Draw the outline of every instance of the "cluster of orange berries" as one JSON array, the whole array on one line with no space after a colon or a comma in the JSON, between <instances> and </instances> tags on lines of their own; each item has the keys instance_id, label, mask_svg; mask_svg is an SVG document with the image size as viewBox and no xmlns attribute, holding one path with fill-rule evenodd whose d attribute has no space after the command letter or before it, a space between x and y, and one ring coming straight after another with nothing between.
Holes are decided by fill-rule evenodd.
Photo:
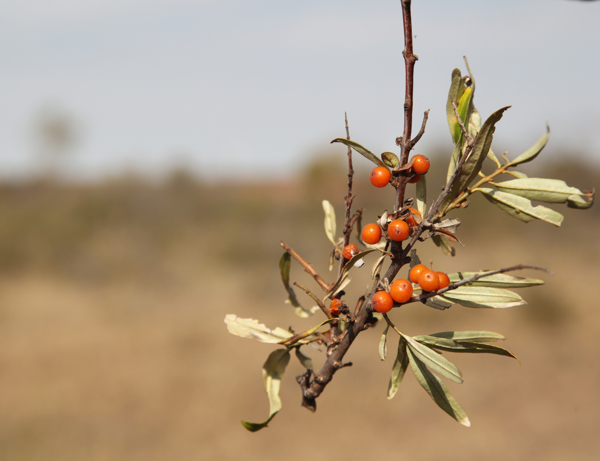
<instances>
[{"instance_id":1,"label":"cluster of orange berries","mask_svg":"<svg viewBox=\"0 0 600 461\"><path fill-rule=\"evenodd\" d=\"M411 183L415 183L420 179L421 175L425 174L428 172L430 165L429 159L423 155L415 155L412 160L413 164L408 173L414 173L414 176L408 181ZM381 166L373 169L370 174L370 182L376 187L381 188L386 186L391 181L391 173L388 168Z\"/></svg>"},{"instance_id":2,"label":"cluster of orange berries","mask_svg":"<svg viewBox=\"0 0 600 461\"><path fill-rule=\"evenodd\" d=\"M388 224L387 231L390 239L396 241L402 241L408 238L410 232L410 228L416 226L417 222L414 217L416 215L421 217L421 213L417 210L413 208L409 208L410 214L405 220L399 219L394 219ZM364 226L361 236L364 242L371 245L376 244L381 240L382 230L378 224L372 223Z\"/></svg>"},{"instance_id":3,"label":"cluster of orange berries","mask_svg":"<svg viewBox=\"0 0 600 461\"><path fill-rule=\"evenodd\" d=\"M391 284L389 293L386 291L379 291L374 294L372 299L372 303L374 310L380 313L387 313L392 309L394 301L398 303L405 303L411 299L413 294L413 286L408 280L400 278L396 280ZM433 292L448 287L450 283L448 275L443 272L436 272L421 264L413 266L409 274L410 281L418 284L423 291L428 292Z\"/></svg>"}]
</instances>

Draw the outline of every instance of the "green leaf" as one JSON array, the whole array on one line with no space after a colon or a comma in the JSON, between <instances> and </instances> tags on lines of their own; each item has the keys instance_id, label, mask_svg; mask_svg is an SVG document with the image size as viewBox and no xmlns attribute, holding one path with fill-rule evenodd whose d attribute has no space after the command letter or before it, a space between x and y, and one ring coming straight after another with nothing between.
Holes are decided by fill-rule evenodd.
<instances>
[{"instance_id":1,"label":"green leaf","mask_svg":"<svg viewBox=\"0 0 600 461\"><path fill-rule=\"evenodd\" d=\"M330 241L336 246L335 238L336 230L336 222L335 211L333 207L329 201L323 199L322 204L325 214L324 225L326 234Z\"/></svg>"},{"instance_id":2,"label":"green leaf","mask_svg":"<svg viewBox=\"0 0 600 461\"><path fill-rule=\"evenodd\" d=\"M313 363L311 358L302 351L300 347L296 348L295 347L295 352L296 356L302 365L303 366L308 369L313 367Z\"/></svg>"},{"instance_id":3,"label":"green leaf","mask_svg":"<svg viewBox=\"0 0 600 461\"><path fill-rule=\"evenodd\" d=\"M299 302L294 291L289 283L291 264L291 258L289 253L284 252L280 259L279 266L283 284L288 294L288 298L285 302L293 306L296 315L302 318L307 318L313 315L319 308L318 306L314 306L310 309L305 309Z\"/></svg>"},{"instance_id":4,"label":"green leaf","mask_svg":"<svg viewBox=\"0 0 600 461\"><path fill-rule=\"evenodd\" d=\"M326 300L336 292L337 292L341 285L342 285L348 274L348 273L356 263L370 253L382 250L376 249L368 249L363 251L362 251L357 254L345 264L340 275L338 279L330 290L323 299Z\"/></svg>"},{"instance_id":5,"label":"green leaf","mask_svg":"<svg viewBox=\"0 0 600 461\"><path fill-rule=\"evenodd\" d=\"M462 375L459 369L447 359L429 347L425 346L406 335L402 335L412 353L421 361L434 371L443 376L457 383L462 383L463 381Z\"/></svg>"},{"instance_id":6,"label":"green leaf","mask_svg":"<svg viewBox=\"0 0 600 461\"><path fill-rule=\"evenodd\" d=\"M541 285L545 283L543 280L532 278L525 278L504 274L496 274L490 276L484 277L473 282L469 283L464 286L476 286L502 288L514 288L527 287ZM451 283L456 283L460 281L471 277L478 274L485 273L485 272L460 272L448 274Z\"/></svg>"},{"instance_id":7,"label":"green leaf","mask_svg":"<svg viewBox=\"0 0 600 461\"><path fill-rule=\"evenodd\" d=\"M439 310L444 310L451 307L453 303L447 302L449 301L443 299L439 296L432 296L434 297L427 298L425 302L429 307L432 307Z\"/></svg>"},{"instance_id":8,"label":"green leaf","mask_svg":"<svg viewBox=\"0 0 600 461\"><path fill-rule=\"evenodd\" d=\"M448 169L446 181L448 182L454 173L461 158L465 150L466 146L466 142L464 138L465 137L461 137L458 143L456 143L452 152Z\"/></svg>"},{"instance_id":9,"label":"green leaf","mask_svg":"<svg viewBox=\"0 0 600 461\"><path fill-rule=\"evenodd\" d=\"M468 117L468 111L471 104L471 100L473 93L473 89L470 87L466 87L459 101L457 106L457 110L462 121L468 131L469 120ZM454 133L453 137L455 144L460 138L461 134L463 134L458 120L455 115L454 129Z\"/></svg>"},{"instance_id":10,"label":"green leaf","mask_svg":"<svg viewBox=\"0 0 600 461\"><path fill-rule=\"evenodd\" d=\"M506 308L527 304L518 294L508 290L497 288L493 288L477 286L461 286L453 290L448 291L440 295L444 300L460 304L466 307L481 308Z\"/></svg>"},{"instance_id":11,"label":"green leaf","mask_svg":"<svg viewBox=\"0 0 600 461\"><path fill-rule=\"evenodd\" d=\"M245 338L255 339L261 342L268 343L278 343L293 336L291 332L278 327L272 330L268 328L254 319L242 319L233 314L227 314L224 321L230 334Z\"/></svg>"},{"instance_id":12,"label":"green leaf","mask_svg":"<svg viewBox=\"0 0 600 461\"><path fill-rule=\"evenodd\" d=\"M564 218L560 213L541 205L533 206L529 200L523 197L489 188L475 188L474 191L482 192L486 199L510 215L524 222L529 222L535 219L539 219L554 225L560 226Z\"/></svg>"},{"instance_id":13,"label":"green leaf","mask_svg":"<svg viewBox=\"0 0 600 461\"><path fill-rule=\"evenodd\" d=\"M461 342L450 339L436 337L434 336L423 335L414 337L414 339L423 344L440 350L459 353L486 353L505 356L518 359L514 354L503 348L496 346L474 342Z\"/></svg>"},{"instance_id":14,"label":"green leaf","mask_svg":"<svg viewBox=\"0 0 600 461\"><path fill-rule=\"evenodd\" d=\"M534 160L539 154L543 149L547 143L549 139L550 133L550 128L551 127L547 126L547 133L542 136L534 145L510 163L510 166L514 166Z\"/></svg>"},{"instance_id":15,"label":"green leaf","mask_svg":"<svg viewBox=\"0 0 600 461\"><path fill-rule=\"evenodd\" d=\"M387 398L392 399L395 395L404 376L409 363L409 359L406 348L406 344L402 337L399 340L397 355L394 362L388 387Z\"/></svg>"},{"instance_id":16,"label":"green leaf","mask_svg":"<svg viewBox=\"0 0 600 461\"><path fill-rule=\"evenodd\" d=\"M400 163L399 159L396 154L395 154L391 152L385 152L381 154L381 157L386 166L390 168L394 169L398 167Z\"/></svg>"},{"instance_id":17,"label":"green leaf","mask_svg":"<svg viewBox=\"0 0 600 461\"><path fill-rule=\"evenodd\" d=\"M447 118L449 127L453 142L457 142L454 137L455 121L456 120L454 110L452 104L452 100L456 103L460 101L460 99L466 88L466 84L465 83L468 77L461 77L461 73L460 69L456 68L452 72L451 83L446 108Z\"/></svg>"},{"instance_id":18,"label":"green leaf","mask_svg":"<svg viewBox=\"0 0 600 461\"><path fill-rule=\"evenodd\" d=\"M346 145L350 147L363 156L374 163L378 166L382 166L383 167L388 168L383 161L382 161L376 156L367 149L361 145L353 141L342 138L337 138L330 142L334 143L338 142Z\"/></svg>"},{"instance_id":19,"label":"green leaf","mask_svg":"<svg viewBox=\"0 0 600 461\"><path fill-rule=\"evenodd\" d=\"M493 342L499 340L505 340L506 338L502 335L498 333L487 331L450 331L446 332L433 333L427 336L433 336L431 337L450 339L456 341L479 342Z\"/></svg>"},{"instance_id":20,"label":"green leaf","mask_svg":"<svg viewBox=\"0 0 600 461\"><path fill-rule=\"evenodd\" d=\"M474 146L457 177L453 183L451 194L448 196L453 196L452 199L465 190L468 186L477 176L481 169L492 143L496 123L502 118L503 114L509 107L508 106L498 110L488 117L474 141Z\"/></svg>"},{"instance_id":21,"label":"green leaf","mask_svg":"<svg viewBox=\"0 0 600 461\"><path fill-rule=\"evenodd\" d=\"M420 361L410 348L407 351L411 367L414 374L419 383L425 390L439 407L461 424L470 428L470 422L466 414L449 392L443 382L429 371L424 363Z\"/></svg>"},{"instance_id":22,"label":"green leaf","mask_svg":"<svg viewBox=\"0 0 600 461\"><path fill-rule=\"evenodd\" d=\"M425 218L427 209L427 198L426 179L426 175L421 175L420 179L416 184L416 209L420 212L422 217Z\"/></svg>"},{"instance_id":23,"label":"green leaf","mask_svg":"<svg viewBox=\"0 0 600 461\"><path fill-rule=\"evenodd\" d=\"M384 361L387 355L387 335L389 327L389 325L386 325L379 342L379 356L381 361Z\"/></svg>"},{"instance_id":24,"label":"green leaf","mask_svg":"<svg viewBox=\"0 0 600 461\"><path fill-rule=\"evenodd\" d=\"M578 195L572 195L567 198L567 206L571 208L580 209L588 209L593 205L594 201L594 191L585 195L586 199L582 196Z\"/></svg>"},{"instance_id":25,"label":"green leaf","mask_svg":"<svg viewBox=\"0 0 600 461\"><path fill-rule=\"evenodd\" d=\"M565 203L570 196L577 195L585 195L579 189L568 186L565 182L561 180L541 178L526 178L522 179L515 179L498 183L492 183L495 187L504 192L520 196L532 200L551 203Z\"/></svg>"},{"instance_id":26,"label":"green leaf","mask_svg":"<svg viewBox=\"0 0 600 461\"><path fill-rule=\"evenodd\" d=\"M432 240L436 246L437 246L442 250L445 255L454 256L455 256L456 252L455 248L451 246L448 242L446 238L440 235L433 235Z\"/></svg>"},{"instance_id":27,"label":"green leaf","mask_svg":"<svg viewBox=\"0 0 600 461\"><path fill-rule=\"evenodd\" d=\"M251 432L255 432L265 427L282 408L282 404L279 395L281 384L281 379L290 359L290 352L286 349L279 349L272 352L263 366L263 381L269 398L270 408L270 414L268 419L262 423L254 423L245 421L241 421L242 425Z\"/></svg>"}]
</instances>

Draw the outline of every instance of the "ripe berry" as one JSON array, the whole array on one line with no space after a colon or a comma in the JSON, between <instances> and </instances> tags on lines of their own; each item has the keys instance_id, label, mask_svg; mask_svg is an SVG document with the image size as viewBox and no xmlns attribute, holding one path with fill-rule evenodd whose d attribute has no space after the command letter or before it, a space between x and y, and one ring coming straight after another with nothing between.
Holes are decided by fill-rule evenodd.
<instances>
[{"instance_id":1,"label":"ripe berry","mask_svg":"<svg viewBox=\"0 0 600 461\"><path fill-rule=\"evenodd\" d=\"M388 229L388 233L391 239L395 241L403 241L408 237L409 233L409 225L405 221L401 220L394 220L389 224Z\"/></svg>"},{"instance_id":2,"label":"ripe berry","mask_svg":"<svg viewBox=\"0 0 600 461\"><path fill-rule=\"evenodd\" d=\"M416 174L409 180L409 183L415 183L419 181L422 175Z\"/></svg>"},{"instance_id":3,"label":"ripe berry","mask_svg":"<svg viewBox=\"0 0 600 461\"><path fill-rule=\"evenodd\" d=\"M397 279L391 284L390 289L390 293L394 301L400 303L404 303L411 299L413 292L413 288L411 284L408 280L404 279Z\"/></svg>"},{"instance_id":4,"label":"ripe berry","mask_svg":"<svg viewBox=\"0 0 600 461\"><path fill-rule=\"evenodd\" d=\"M373 295L372 303L374 310L380 313L387 313L392 309L393 305L393 299L391 295L385 291L379 291Z\"/></svg>"},{"instance_id":5,"label":"ripe berry","mask_svg":"<svg viewBox=\"0 0 600 461\"><path fill-rule=\"evenodd\" d=\"M387 168L379 166L373 169L370 174L370 182L376 187L381 188L386 186L389 182L391 178L391 173Z\"/></svg>"},{"instance_id":6,"label":"ripe berry","mask_svg":"<svg viewBox=\"0 0 600 461\"><path fill-rule=\"evenodd\" d=\"M439 285L437 289L439 290L445 288L450 285L450 280L447 274L443 272L437 272L437 274L439 278Z\"/></svg>"},{"instance_id":7,"label":"ripe berry","mask_svg":"<svg viewBox=\"0 0 600 461\"><path fill-rule=\"evenodd\" d=\"M421 213L417 210L414 208L408 208L411 213L406 219L407 224L411 227L413 227L417 226L417 223L413 216L413 215L417 215L420 217L422 217Z\"/></svg>"},{"instance_id":8,"label":"ripe berry","mask_svg":"<svg viewBox=\"0 0 600 461\"><path fill-rule=\"evenodd\" d=\"M410 271L409 276L410 280L414 283L418 283L418 278L422 271L427 270L427 267L423 264L416 264Z\"/></svg>"},{"instance_id":9,"label":"ripe berry","mask_svg":"<svg viewBox=\"0 0 600 461\"><path fill-rule=\"evenodd\" d=\"M430 167L430 161L426 156L422 155L417 155L413 157L414 164L413 162L412 170L419 175L426 174Z\"/></svg>"},{"instance_id":10,"label":"ripe berry","mask_svg":"<svg viewBox=\"0 0 600 461\"><path fill-rule=\"evenodd\" d=\"M336 316L336 317L340 315L340 307L343 305L342 301L338 299L334 299L331 303L329 308L332 315Z\"/></svg>"},{"instance_id":11,"label":"ripe berry","mask_svg":"<svg viewBox=\"0 0 600 461\"><path fill-rule=\"evenodd\" d=\"M381 238L381 228L376 224L368 224L363 228L362 235L362 239L365 243L373 245L379 242Z\"/></svg>"},{"instance_id":12,"label":"ripe berry","mask_svg":"<svg viewBox=\"0 0 600 461\"><path fill-rule=\"evenodd\" d=\"M342 251L342 255L346 260L350 260L353 256L359 253L359 251L358 247L354 244L350 244L345 247L344 247Z\"/></svg>"},{"instance_id":13,"label":"ripe berry","mask_svg":"<svg viewBox=\"0 0 600 461\"><path fill-rule=\"evenodd\" d=\"M420 273L418 279L418 283L422 290L429 292L436 291L439 285L439 277L435 271L427 269Z\"/></svg>"}]
</instances>

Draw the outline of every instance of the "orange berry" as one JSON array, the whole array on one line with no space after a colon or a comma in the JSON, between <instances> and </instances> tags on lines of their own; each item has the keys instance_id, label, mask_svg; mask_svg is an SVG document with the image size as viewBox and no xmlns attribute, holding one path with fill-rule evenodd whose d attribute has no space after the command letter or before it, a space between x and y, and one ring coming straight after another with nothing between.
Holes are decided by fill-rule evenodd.
<instances>
[{"instance_id":1,"label":"orange berry","mask_svg":"<svg viewBox=\"0 0 600 461\"><path fill-rule=\"evenodd\" d=\"M381 238L381 228L377 224L368 224L363 228L362 233L362 239L365 243L373 245L379 242Z\"/></svg>"},{"instance_id":2,"label":"orange berry","mask_svg":"<svg viewBox=\"0 0 600 461\"><path fill-rule=\"evenodd\" d=\"M373 169L370 174L370 181L373 186L380 188L385 187L389 182L391 178L391 172L387 168L379 166Z\"/></svg>"},{"instance_id":3,"label":"orange berry","mask_svg":"<svg viewBox=\"0 0 600 461\"><path fill-rule=\"evenodd\" d=\"M409 180L409 183L415 183L419 181L422 175L416 174Z\"/></svg>"},{"instance_id":4,"label":"orange berry","mask_svg":"<svg viewBox=\"0 0 600 461\"><path fill-rule=\"evenodd\" d=\"M354 256L359 253L359 251L358 247L354 244L350 244L343 248L342 253L343 258L347 260L349 260Z\"/></svg>"},{"instance_id":5,"label":"orange berry","mask_svg":"<svg viewBox=\"0 0 600 461\"><path fill-rule=\"evenodd\" d=\"M332 315L336 316L336 317L340 315L340 308L343 304L341 300L337 299L333 299L331 303L329 308Z\"/></svg>"},{"instance_id":6,"label":"orange berry","mask_svg":"<svg viewBox=\"0 0 600 461\"><path fill-rule=\"evenodd\" d=\"M436 291L439 285L439 277L435 271L427 269L420 273L418 279L418 283L421 288L425 291L429 292Z\"/></svg>"},{"instance_id":7,"label":"orange berry","mask_svg":"<svg viewBox=\"0 0 600 461\"><path fill-rule=\"evenodd\" d=\"M411 284L408 280L404 279L397 279L391 284L390 289L390 293L394 301L400 303L404 303L411 299L413 292L413 288Z\"/></svg>"},{"instance_id":8,"label":"orange berry","mask_svg":"<svg viewBox=\"0 0 600 461\"><path fill-rule=\"evenodd\" d=\"M372 303L374 310L380 313L387 313L392 309L393 305L393 298L388 292L384 291L379 291L373 295Z\"/></svg>"},{"instance_id":9,"label":"orange berry","mask_svg":"<svg viewBox=\"0 0 600 461\"><path fill-rule=\"evenodd\" d=\"M395 241L403 241L408 237L409 233L409 225L405 221L401 220L394 220L389 224L388 229L388 233L391 239Z\"/></svg>"},{"instance_id":10,"label":"orange berry","mask_svg":"<svg viewBox=\"0 0 600 461\"><path fill-rule=\"evenodd\" d=\"M430 167L430 160L426 156L422 155L417 155L413 157L413 164L412 169L416 174L421 175L426 174Z\"/></svg>"},{"instance_id":11,"label":"orange berry","mask_svg":"<svg viewBox=\"0 0 600 461\"><path fill-rule=\"evenodd\" d=\"M450 280L447 274L443 272L437 272L437 274L439 278L439 285L437 289L439 290L448 287L450 283Z\"/></svg>"},{"instance_id":12,"label":"orange berry","mask_svg":"<svg viewBox=\"0 0 600 461\"><path fill-rule=\"evenodd\" d=\"M410 271L409 276L410 280L414 283L418 283L418 278L422 271L427 270L427 267L423 264L416 264Z\"/></svg>"},{"instance_id":13,"label":"orange berry","mask_svg":"<svg viewBox=\"0 0 600 461\"><path fill-rule=\"evenodd\" d=\"M413 216L413 215L417 215L420 217L422 217L421 213L417 210L414 208L409 208L409 211L412 213L406 218L406 222L410 225L408 226L413 227L417 226L417 223Z\"/></svg>"}]
</instances>

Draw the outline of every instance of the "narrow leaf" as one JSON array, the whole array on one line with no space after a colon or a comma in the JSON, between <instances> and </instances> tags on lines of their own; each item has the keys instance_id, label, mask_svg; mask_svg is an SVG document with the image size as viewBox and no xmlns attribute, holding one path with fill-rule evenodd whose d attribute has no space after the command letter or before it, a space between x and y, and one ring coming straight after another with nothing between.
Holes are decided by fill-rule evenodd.
<instances>
[{"instance_id":1,"label":"narrow leaf","mask_svg":"<svg viewBox=\"0 0 600 461\"><path fill-rule=\"evenodd\" d=\"M506 338L502 335L498 333L487 331L450 331L446 332L433 333L429 336L440 338L450 339L456 341L485 342L491 342L499 340L505 340Z\"/></svg>"},{"instance_id":2,"label":"narrow leaf","mask_svg":"<svg viewBox=\"0 0 600 461\"><path fill-rule=\"evenodd\" d=\"M468 131L469 118L468 120L468 111L471 104L471 98L473 94L473 91L471 87L466 87L458 103L457 110L462 121ZM455 115L454 130L454 134L453 138L455 143L460 139L461 134L463 134L458 120Z\"/></svg>"},{"instance_id":3,"label":"narrow leaf","mask_svg":"<svg viewBox=\"0 0 600 461\"><path fill-rule=\"evenodd\" d=\"M389 325L386 325L379 342L379 356L381 361L384 361L387 355L387 335L389 327Z\"/></svg>"},{"instance_id":4,"label":"narrow leaf","mask_svg":"<svg viewBox=\"0 0 600 461\"><path fill-rule=\"evenodd\" d=\"M510 215L524 222L529 222L535 219L539 219L554 225L560 226L564 218L560 213L541 205L533 206L529 200L523 197L489 188L478 188L474 191L482 192L486 199Z\"/></svg>"},{"instance_id":5,"label":"narrow leaf","mask_svg":"<svg viewBox=\"0 0 600 461\"><path fill-rule=\"evenodd\" d=\"M393 169L398 167L400 163L399 159L398 159L397 155L391 152L385 152L381 154L382 161L388 166L388 167Z\"/></svg>"},{"instance_id":6,"label":"narrow leaf","mask_svg":"<svg viewBox=\"0 0 600 461\"><path fill-rule=\"evenodd\" d=\"M447 359L429 347L425 346L408 336L402 335L412 353L421 361L434 371L443 376L457 383L462 383L463 381L462 375L459 369Z\"/></svg>"},{"instance_id":7,"label":"narrow leaf","mask_svg":"<svg viewBox=\"0 0 600 461\"><path fill-rule=\"evenodd\" d=\"M295 352L296 356L302 365L303 366L308 369L312 369L313 367L313 363L311 358L302 351L300 347L296 348L295 347Z\"/></svg>"},{"instance_id":8,"label":"narrow leaf","mask_svg":"<svg viewBox=\"0 0 600 461\"><path fill-rule=\"evenodd\" d=\"M405 342L401 337L399 340L397 355L394 362L388 387L387 398L391 399L395 396L404 376L409 363L409 359Z\"/></svg>"},{"instance_id":9,"label":"narrow leaf","mask_svg":"<svg viewBox=\"0 0 600 461\"><path fill-rule=\"evenodd\" d=\"M268 419L263 423L253 423L245 421L241 422L244 427L251 432L255 432L265 427L282 408L281 400L279 394L281 383L281 379L290 359L290 352L286 349L279 349L272 352L263 366L263 381L269 398L270 408L270 414Z\"/></svg>"},{"instance_id":10,"label":"narrow leaf","mask_svg":"<svg viewBox=\"0 0 600 461\"><path fill-rule=\"evenodd\" d=\"M425 302L427 306L440 310L444 310L450 308L452 305L452 303L448 302L448 300L443 299L439 296L432 296L434 297L427 298Z\"/></svg>"},{"instance_id":11,"label":"narrow leaf","mask_svg":"<svg viewBox=\"0 0 600 461\"><path fill-rule=\"evenodd\" d=\"M379 166L383 167L388 168L383 161L382 161L376 156L367 149L361 145L353 141L342 138L337 138L330 142L334 143L338 142L346 145L350 147L360 154L374 163Z\"/></svg>"},{"instance_id":12,"label":"narrow leaf","mask_svg":"<svg viewBox=\"0 0 600 461\"><path fill-rule=\"evenodd\" d=\"M278 327L272 330L268 328L254 319L242 319L233 314L227 314L224 321L230 334L245 338L255 339L261 342L268 343L277 343L293 336L291 332Z\"/></svg>"},{"instance_id":13,"label":"narrow leaf","mask_svg":"<svg viewBox=\"0 0 600 461\"><path fill-rule=\"evenodd\" d=\"M594 192L590 192L585 194L585 196L576 195L572 195L567 198L567 206L571 208L580 209L588 209L593 205L594 201Z\"/></svg>"},{"instance_id":14,"label":"narrow leaf","mask_svg":"<svg viewBox=\"0 0 600 461\"><path fill-rule=\"evenodd\" d=\"M336 319L327 319L316 326L306 331L283 340L278 343L284 345L288 347L292 347L303 340L315 334L320 327L335 320Z\"/></svg>"},{"instance_id":15,"label":"narrow leaf","mask_svg":"<svg viewBox=\"0 0 600 461\"><path fill-rule=\"evenodd\" d=\"M561 180L541 178L525 178L511 180L500 183L492 183L495 187L504 192L524 197L530 200L552 203L565 203L570 196L575 195L585 195L579 189L568 186L565 182Z\"/></svg>"},{"instance_id":16,"label":"narrow leaf","mask_svg":"<svg viewBox=\"0 0 600 461\"><path fill-rule=\"evenodd\" d=\"M484 277L468 284L465 286L475 286L501 288L514 288L536 286L545 284L543 280L532 278L526 278L518 277L506 274L497 274L485 277ZM451 283L455 283L484 272L458 272L454 273L448 274Z\"/></svg>"},{"instance_id":17,"label":"narrow leaf","mask_svg":"<svg viewBox=\"0 0 600 461\"><path fill-rule=\"evenodd\" d=\"M323 200L322 204L325 214L324 225L326 234L330 241L336 246L335 238L336 230L336 224L335 211L333 207L329 201Z\"/></svg>"},{"instance_id":18,"label":"narrow leaf","mask_svg":"<svg viewBox=\"0 0 600 461\"><path fill-rule=\"evenodd\" d=\"M485 353L505 356L514 358L520 362L517 357L506 349L496 346L487 344L483 344L475 342L460 342L450 339L435 337L433 336L424 335L413 338L423 344L440 350L459 353Z\"/></svg>"},{"instance_id":19,"label":"narrow leaf","mask_svg":"<svg viewBox=\"0 0 600 461\"><path fill-rule=\"evenodd\" d=\"M442 250L445 255L454 256L455 256L456 252L455 248L449 245L446 238L440 235L433 235L432 240L436 246L437 246Z\"/></svg>"},{"instance_id":20,"label":"narrow leaf","mask_svg":"<svg viewBox=\"0 0 600 461\"><path fill-rule=\"evenodd\" d=\"M508 290L497 288L492 288L477 286L461 286L453 290L448 291L440 295L444 300L460 304L466 307L481 308L506 308L527 304L518 294Z\"/></svg>"},{"instance_id":21,"label":"narrow leaf","mask_svg":"<svg viewBox=\"0 0 600 461\"><path fill-rule=\"evenodd\" d=\"M427 203L426 177L427 175L422 175L418 182L416 184L416 201L417 209L421 214L422 217L426 217Z\"/></svg>"},{"instance_id":22,"label":"narrow leaf","mask_svg":"<svg viewBox=\"0 0 600 461\"><path fill-rule=\"evenodd\" d=\"M449 392L443 382L429 371L423 362L419 360L410 347L407 351L409 358L412 370L419 383L425 390L439 407L461 424L470 428L470 422L466 414Z\"/></svg>"},{"instance_id":23,"label":"narrow leaf","mask_svg":"<svg viewBox=\"0 0 600 461\"><path fill-rule=\"evenodd\" d=\"M539 154L543 149L547 143L549 139L550 133L550 128L551 127L547 126L547 133L542 136L534 145L510 163L511 166L514 166L534 160Z\"/></svg>"},{"instance_id":24,"label":"narrow leaf","mask_svg":"<svg viewBox=\"0 0 600 461\"><path fill-rule=\"evenodd\" d=\"M453 142L456 142L454 135L455 122L456 118L452 104L452 101L458 103L466 87L466 77L461 77L461 73L460 69L456 68L452 71L451 84L449 91L446 108L447 119L451 135Z\"/></svg>"},{"instance_id":25,"label":"narrow leaf","mask_svg":"<svg viewBox=\"0 0 600 461\"><path fill-rule=\"evenodd\" d=\"M283 284L288 294L288 298L285 302L293 306L296 315L302 318L307 318L314 314L319 308L318 306L314 306L310 309L305 309L299 302L293 289L289 284L291 263L290 253L284 252L279 263L280 272Z\"/></svg>"}]
</instances>

